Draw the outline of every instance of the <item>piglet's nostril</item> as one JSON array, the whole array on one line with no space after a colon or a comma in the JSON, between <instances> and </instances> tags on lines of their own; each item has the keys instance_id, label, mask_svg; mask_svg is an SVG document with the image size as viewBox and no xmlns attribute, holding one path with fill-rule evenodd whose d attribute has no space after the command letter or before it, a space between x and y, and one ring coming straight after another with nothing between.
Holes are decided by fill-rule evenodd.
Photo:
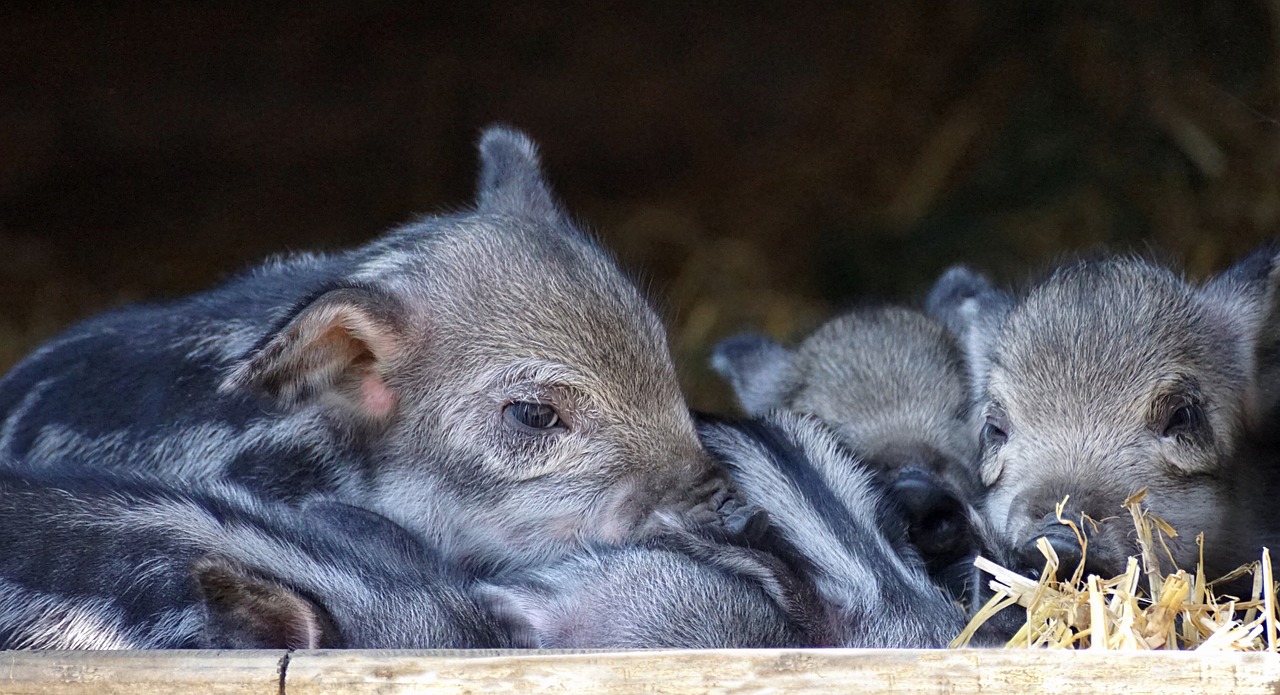
<instances>
[{"instance_id":1,"label":"piglet's nostril","mask_svg":"<svg viewBox=\"0 0 1280 695\"><path fill-rule=\"evenodd\" d=\"M1067 576L1074 572L1084 557L1081 545L1074 532L1067 525L1055 524L1044 528L1039 536L1034 537L1025 543L1020 550L1021 559L1028 568L1042 568L1047 560L1037 545L1038 538L1044 537L1058 557L1059 573L1060 578Z\"/></svg>"}]
</instances>

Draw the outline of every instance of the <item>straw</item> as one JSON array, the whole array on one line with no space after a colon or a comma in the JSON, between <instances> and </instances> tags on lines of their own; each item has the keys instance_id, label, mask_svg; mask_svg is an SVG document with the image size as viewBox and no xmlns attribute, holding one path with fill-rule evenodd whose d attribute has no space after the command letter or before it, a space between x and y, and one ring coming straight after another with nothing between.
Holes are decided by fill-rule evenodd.
<instances>
[{"instance_id":1,"label":"straw","mask_svg":"<svg viewBox=\"0 0 1280 695\"><path fill-rule=\"evenodd\" d=\"M978 628L1001 611L1020 606L1027 619L1008 643L1008 647L1083 648L1098 650L1194 649L1249 651L1276 651L1280 636L1276 624L1276 592L1269 551L1263 548L1258 561L1248 563L1215 581L1207 581L1203 568L1204 536L1196 537L1200 561L1192 573L1176 567L1166 539L1178 536L1174 528L1142 505L1147 493L1142 489L1123 502L1134 525L1139 553L1128 559L1124 573L1110 579L1085 574L1083 559L1066 582L1057 580L1060 559L1044 537L1036 542L1046 561L1038 579L1031 579L980 556L974 566L991 577L989 585L995 594L974 616L951 646L967 646ZM1249 600L1215 595L1215 587L1251 574L1253 587ZM1059 521L1073 530L1085 555L1088 537L1076 522L1062 517L1066 500L1056 508ZM1080 521L1097 524L1086 516Z\"/></svg>"}]
</instances>

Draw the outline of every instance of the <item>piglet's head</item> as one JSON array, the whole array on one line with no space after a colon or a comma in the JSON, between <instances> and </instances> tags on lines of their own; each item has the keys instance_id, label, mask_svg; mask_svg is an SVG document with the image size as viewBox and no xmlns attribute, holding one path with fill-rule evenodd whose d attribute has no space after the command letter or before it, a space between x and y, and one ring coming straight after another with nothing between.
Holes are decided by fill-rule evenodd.
<instances>
[{"instance_id":1,"label":"piglet's head","mask_svg":"<svg viewBox=\"0 0 1280 695\"><path fill-rule=\"evenodd\" d=\"M287 408L321 407L331 422L370 449L370 505L413 530L435 537L454 559L483 566L518 565L554 557L589 542L625 542L654 531L654 518L676 516L715 523L730 497L724 475L701 448L677 381L661 320L611 258L561 212L542 175L534 145L518 132L492 127L480 141L481 168L476 206L465 213L420 219L351 254L352 273L310 300L228 377L224 387L262 391Z\"/></svg>"},{"instance_id":2,"label":"piglet's head","mask_svg":"<svg viewBox=\"0 0 1280 695\"><path fill-rule=\"evenodd\" d=\"M935 298L952 297L949 325L958 326L981 397L981 477L991 489L986 504L991 524L1019 548L1029 566L1043 564L1035 540L1046 537L1069 567L1081 558L1075 534L1056 522L1056 505L1068 497L1064 512L1088 534L1087 569L1107 577L1123 572L1126 557L1138 551L1122 502L1130 495L1146 487L1146 504L1180 531L1169 545L1179 566L1193 568L1198 557L1195 536L1205 532L1207 549L1226 547L1233 533L1228 522L1239 472L1235 452L1260 412L1268 408L1258 357L1266 346L1274 250L1267 248L1203 285L1190 284L1167 269L1135 258L1110 258L1064 266L1017 299L995 289L971 271L953 270L935 287ZM1096 521L1081 523L1082 514Z\"/></svg>"},{"instance_id":3,"label":"piglet's head","mask_svg":"<svg viewBox=\"0 0 1280 695\"><path fill-rule=\"evenodd\" d=\"M982 493L973 465L977 448L961 351L943 325L916 310L893 307L866 307L832 319L792 349L765 337L747 334L723 340L713 351L712 366L730 382L745 412L759 416L779 408L814 415L831 426L878 478L906 513L910 538L931 568L950 567L973 552L975 544L969 522L969 509Z\"/></svg>"}]
</instances>

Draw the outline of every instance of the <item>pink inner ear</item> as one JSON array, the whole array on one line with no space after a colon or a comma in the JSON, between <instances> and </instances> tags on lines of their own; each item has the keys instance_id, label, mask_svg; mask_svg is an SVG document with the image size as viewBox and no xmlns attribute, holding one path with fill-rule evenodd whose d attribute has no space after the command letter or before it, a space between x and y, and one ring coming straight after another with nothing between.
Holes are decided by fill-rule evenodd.
<instances>
[{"instance_id":1,"label":"pink inner ear","mask_svg":"<svg viewBox=\"0 0 1280 695\"><path fill-rule=\"evenodd\" d=\"M365 408L370 415L380 418L384 418L390 415L395 405L395 396L377 375L370 373L363 377L360 388L360 397Z\"/></svg>"}]
</instances>

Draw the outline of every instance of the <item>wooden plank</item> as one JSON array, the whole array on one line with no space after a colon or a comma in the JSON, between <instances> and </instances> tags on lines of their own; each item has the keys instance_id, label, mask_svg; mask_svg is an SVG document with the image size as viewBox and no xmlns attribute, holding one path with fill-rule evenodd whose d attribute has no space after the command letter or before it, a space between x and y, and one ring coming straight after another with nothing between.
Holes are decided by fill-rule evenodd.
<instances>
[{"instance_id":1,"label":"wooden plank","mask_svg":"<svg viewBox=\"0 0 1280 695\"><path fill-rule=\"evenodd\" d=\"M1231 653L978 650L831 650L730 650L601 652L516 652L314 651L294 652L287 659L283 691L279 671L284 651L52 652L6 652L0 656L0 693L48 694L121 693L148 695L155 693L227 694L410 693L614 693L719 694L863 692L1025 694L1042 691L1131 694L1176 692L1219 693L1280 693L1280 655Z\"/></svg>"},{"instance_id":2,"label":"wooden plank","mask_svg":"<svg viewBox=\"0 0 1280 695\"><path fill-rule=\"evenodd\" d=\"M0 652L0 694L65 695L101 694L106 695L149 695L163 693L191 693L195 695L277 695L280 691L280 665L287 652L283 650L243 651L20 651Z\"/></svg>"},{"instance_id":3,"label":"wooden plank","mask_svg":"<svg viewBox=\"0 0 1280 695\"><path fill-rule=\"evenodd\" d=\"M1256 653L1118 652L991 650L830 650L726 650L606 652L552 654L535 652L496 654L457 652L447 653L314 651L293 653L288 666L285 692L291 695L326 693L602 693L728 694L865 692L940 693L974 692L1025 695L1035 691L1132 694L1180 692L1215 693L1280 693L1280 655Z\"/></svg>"}]
</instances>

